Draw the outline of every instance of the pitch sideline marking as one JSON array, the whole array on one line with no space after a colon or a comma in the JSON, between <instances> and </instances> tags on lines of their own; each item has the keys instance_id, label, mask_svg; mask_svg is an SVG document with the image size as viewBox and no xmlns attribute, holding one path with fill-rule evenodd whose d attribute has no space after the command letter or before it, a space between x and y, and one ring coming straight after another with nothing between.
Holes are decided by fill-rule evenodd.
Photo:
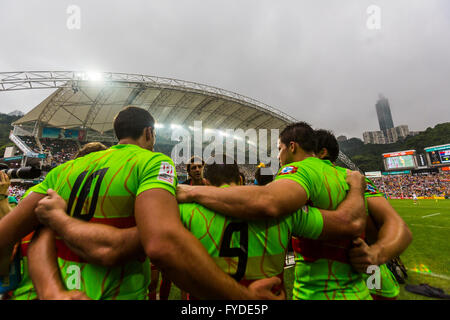
<instances>
[{"instance_id":1,"label":"pitch sideline marking","mask_svg":"<svg viewBox=\"0 0 450 320\"><path fill-rule=\"evenodd\" d=\"M439 228L450 229L450 227L445 227L439 226L429 225L415 224L411 224L411 226L415 226L426 227L430 227Z\"/></svg>"},{"instance_id":2,"label":"pitch sideline marking","mask_svg":"<svg viewBox=\"0 0 450 320\"><path fill-rule=\"evenodd\" d=\"M433 277L442 278L440 279L450 280L450 277L449 277L445 275L436 274L431 272L420 272L413 270L411 270L407 268L409 272L410 271L411 271L419 274L432 276Z\"/></svg>"},{"instance_id":3,"label":"pitch sideline marking","mask_svg":"<svg viewBox=\"0 0 450 320\"><path fill-rule=\"evenodd\" d=\"M440 213L436 213L434 214L423 216L421 217L424 218L434 216L442 214Z\"/></svg>"}]
</instances>

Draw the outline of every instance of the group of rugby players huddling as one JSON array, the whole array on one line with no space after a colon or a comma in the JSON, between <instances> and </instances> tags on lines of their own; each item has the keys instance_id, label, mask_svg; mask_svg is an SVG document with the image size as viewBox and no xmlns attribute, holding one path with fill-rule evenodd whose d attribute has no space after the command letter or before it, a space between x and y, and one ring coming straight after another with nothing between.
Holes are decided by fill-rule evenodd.
<instances>
[{"instance_id":1,"label":"group of rugby players huddling","mask_svg":"<svg viewBox=\"0 0 450 320\"><path fill-rule=\"evenodd\" d=\"M413 239L410 230L385 198L368 179L359 173L335 165L340 150L333 134L325 130L314 130L305 122L291 123L280 133L278 142L280 169L271 183L256 185L243 185L242 176L233 158L217 154L209 159L193 159L187 164L191 179L185 184L179 184L172 158L152 151L156 140L155 121L148 111L129 105L119 112L114 120L114 131L120 143L108 149L99 143L88 144L73 159L51 170L43 182L29 189L17 207L11 209L1 199L0 207L0 272L0 276L9 277L14 261L20 262L20 280L6 295L9 299L110 299L134 300L149 299L156 289L150 265L182 290L189 299L284 299L286 295L283 277L285 259L291 240L295 255L295 279L292 295L293 299L310 300L350 300L395 299L399 292L399 285L386 263L400 255ZM373 281L373 269L380 278ZM8 177L2 175L2 185Z\"/></svg>"}]
</instances>

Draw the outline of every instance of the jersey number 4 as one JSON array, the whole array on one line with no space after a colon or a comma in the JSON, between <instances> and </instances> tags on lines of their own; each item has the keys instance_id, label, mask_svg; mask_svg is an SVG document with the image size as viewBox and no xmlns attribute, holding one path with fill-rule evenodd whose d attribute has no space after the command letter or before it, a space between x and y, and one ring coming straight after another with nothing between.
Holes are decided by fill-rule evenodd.
<instances>
[{"instance_id":1,"label":"jersey number 4","mask_svg":"<svg viewBox=\"0 0 450 320\"><path fill-rule=\"evenodd\" d=\"M245 274L247 264L248 256L248 224L245 222L238 223L236 222L231 222L226 228L224 232L222 243L220 248L219 257L238 257L238 264L236 272L234 275L230 275L237 281L240 281ZM240 248L231 247L232 236L234 232L239 232L240 238Z\"/></svg>"},{"instance_id":2,"label":"jersey number 4","mask_svg":"<svg viewBox=\"0 0 450 320\"><path fill-rule=\"evenodd\" d=\"M80 219L85 221L89 221L94 215L99 195L101 184L104 177L109 168L105 168L96 171L91 174L86 180L79 194L72 217ZM68 206L68 214L70 215L77 195L83 181L87 175L88 171L83 171L77 178L72 189L69 199ZM88 213L83 215L81 213L86 200L90 192L92 186L96 177L98 177L95 183L95 188L92 196L91 203Z\"/></svg>"}]
</instances>

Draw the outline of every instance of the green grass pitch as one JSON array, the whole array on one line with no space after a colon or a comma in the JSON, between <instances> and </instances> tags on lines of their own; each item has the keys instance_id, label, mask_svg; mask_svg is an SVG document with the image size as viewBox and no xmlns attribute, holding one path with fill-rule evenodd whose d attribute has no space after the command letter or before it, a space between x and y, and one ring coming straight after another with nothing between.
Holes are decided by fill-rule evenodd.
<instances>
[{"instance_id":1,"label":"green grass pitch","mask_svg":"<svg viewBox=\"0 0 450 320\"><path fill-rule=\"evenodd\" d=\"M409 247L400 257L408 270L408 284L415 284L426 283L435 287L441 288L448 294L450 294L450 200L418 200L418 204L413 204L413 200L390 200L390 202L407 224L411 230L413 235L413 240ZM431 298L414 294L409 292L404 289L404 285L401 285L401 291L398 299L405 300L434 300ZM292 285L294 278L294 268L289 268L285 270L285 283L288 295L288 299L291 299L292 293ZM169 299L180 299L180 290L173 285Z\"/></svg>"}]
</instances>

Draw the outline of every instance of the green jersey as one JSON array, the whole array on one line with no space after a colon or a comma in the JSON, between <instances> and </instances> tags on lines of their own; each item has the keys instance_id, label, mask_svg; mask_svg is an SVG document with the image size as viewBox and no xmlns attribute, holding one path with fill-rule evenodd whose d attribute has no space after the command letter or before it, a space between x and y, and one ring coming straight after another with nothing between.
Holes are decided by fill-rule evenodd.
<instances>
[{"instance_id":1,"label":"green jersey","mask_svg":"<svg viewBox=\"0 0 450 320\"><path fill-rule=\"evenodd\" d=\"M33 188L34 192L45 194L49 188L55 190L67 203L67 211L70 216L86 221L105 224L120 228L127 228L135 226L134 211L135 198L144 191L155 188L163 189L175 195L177 181L174 164L170 158L162 154L149 151L134 145L116 145L106 150L89 154L85 156L65 163L51 170L43 182ZM108 268L88 263L73 253L62 240L57 237L56 242L58 261L64 282L68 290L77 289L83 291L92 299L146 299L147 290L150 280L150 267L148 259L141 261L130 261L122 265ZM15 291L15 298L19 299L36 298L31 281Z\"/></svg>"},{"instance_id":2,"label":"green jersey","mask_svg":"<svg viewBox=\"0 0 450 320\"><path fill-rule=\"evenodd\" d=\"M257 279L275 276L282 278L285 262L286 253L291 236L293 234L314 239L318 238L322 231L323 225L323 219L319 210L314 208L307 210L300 210L286 218L261 221L245 221L235 218L224 216L195 203L179 204L181 219L184 225L203 245L219 267L224 271L245 285Z\"/></svg>"},{"instance_id":3,"label":"green jersey","mask_svg":"<svg viewBox=\"0 0 450 320\"><path fill-rule=\"evenodd\" d=\"M386 264L378 266L380 267L380 288L378 289L375 288L370 290L371 295L375 296L379 296L387 298L394 298L398 296L400 292L400 288L398 283L395 277L389 269ZM367 187L364 195L366 200L372 197L384 197L384 194L380 192L373 182L370 179L366 178ZM368 274L364 274L364 278L367 280L369 276ZM370 211L368 211L369 217L370 215Z\"/></svg>"},{"instance_id":4,"label":"green jersey","mask_svg":"<svg viewBox=\"0 0 450 320\"><path fill-rule=\"evenodd\" d=\"M313 240L301 237L292 239L296 262L293 295L293 299L312 300L359 299L370 300L371 296L362 275L353 270L348 259L348 251L351 245L351 240L329 241ZM324 161L314 157L310 157L302 161L289 164L280 168L275 180L290 179L300 184L306 192L309 200L308 205L318 208L332 210L336 209L339 203L343 201L349 189L346 179L346 171L337 170L329 161Z\"/></svg>"},{"instance_id":5,"label":"green jersey","mask_svg":"<svg viewBox=\"0 0 450 320\"><path fill-rule=\"evenodd\" d=\"M387 298L393 298L399 295L399 285L396 279L387 266L384 264L380 266L380 289L369 289L371 296L375 295L380 296ZM384 197L383 193L381 193L372 181L366 177L365 179L366 183L366 189L364 195L366 203L366 210L370 218L370 211L368 210L367 199L374 197ZM348 169L337 166L335 167L342 172L346 172ZM367 285L368 274L364 273L363 276Z\"/></svg>"}]
</instances>

